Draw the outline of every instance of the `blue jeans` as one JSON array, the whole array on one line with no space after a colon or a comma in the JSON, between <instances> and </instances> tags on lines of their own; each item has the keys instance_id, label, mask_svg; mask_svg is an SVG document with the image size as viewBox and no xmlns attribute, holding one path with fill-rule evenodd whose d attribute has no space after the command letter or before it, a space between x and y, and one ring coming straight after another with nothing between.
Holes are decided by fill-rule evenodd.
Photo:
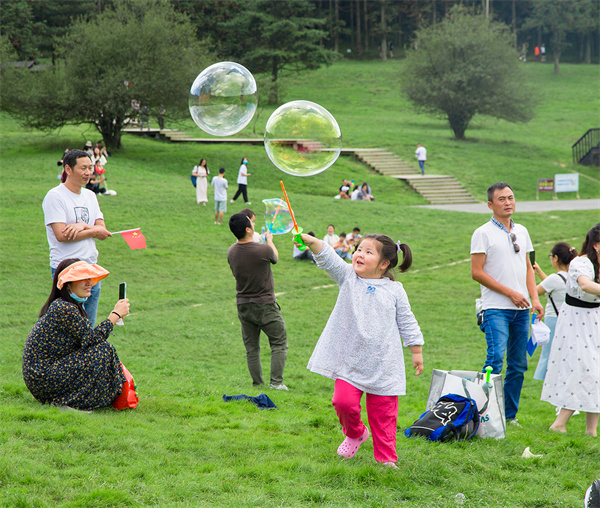
<instances>
[{"instance_id":1,"label":"blue jeans","mask_svg":"<svg viewBox=\"0 0 600 508\"><path fill-rule=\"evenodd\" d=\"M97 284L92 287L90 296L87 300L83 306L86 312L91 323L92 328L95 327L95 324L101 289L101 280ZM51 268L52 278L57 270L55 268Z\"/></svg>"},{"instance_id":2,"label":"blue jeans","mask_svg":"<svg viewBox=\"0 0 600 508\"><path fill-rule=\"evenodd\" d=\"M424 175L425 169L425 161L421 160L418 161L422 174Z\"/></svg>"},{"instance_id":3,"label":"blue jeans","mask_svg":"<svg viewBox=\"0 0 600 508\"><path fill-rule=\"evenodd\" d=\"M518 410L520 396L524 378L524 374L527 368L526 348L529 330L529 310L486 309L484 313L483 321L481 328L485 333L487 344L487 354L485 366L491 366L494 374L501 374L503 367L503 362L505 351L507 358L507 366L504 384L505 410L505 418L510 419L515 418Z\"/></svg>"}]
</instances>

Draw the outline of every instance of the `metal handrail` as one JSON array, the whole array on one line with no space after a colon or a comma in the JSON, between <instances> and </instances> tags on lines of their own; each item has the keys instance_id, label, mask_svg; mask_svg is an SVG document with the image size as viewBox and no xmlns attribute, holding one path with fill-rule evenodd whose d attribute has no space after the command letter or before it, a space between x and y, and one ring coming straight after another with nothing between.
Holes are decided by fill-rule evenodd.
<instances>
[{"instance_id":1,"label":"metal handrail","mask_svg":"<svg viewBox=\"0 0 600 508\"><path fill-rule=\"evenodd\" d=\"M572 145L573 163L578 164L590 153L592 149L600 145L600 128L592 128L587 131L577 142Z\"/></svg>"}]
</instances>

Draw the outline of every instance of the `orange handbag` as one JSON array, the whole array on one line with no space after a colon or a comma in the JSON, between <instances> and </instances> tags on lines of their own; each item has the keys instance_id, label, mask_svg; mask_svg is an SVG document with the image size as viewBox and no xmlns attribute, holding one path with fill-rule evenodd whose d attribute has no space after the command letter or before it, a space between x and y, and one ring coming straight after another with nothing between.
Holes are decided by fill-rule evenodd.
<instances>
[{"instance_id":1,"label":"orange handbag","mask_svg":"<svg viewBox=\"0 0 600 508\"><path fill-rule=\"evenodd\" d=\"M138 405L139 399L136 392L136 387L132 375L125 366L121 362L121 366L127 381L122 385L122 391L113 402L112 404L115 410L121 410L134 408Z\"/></svg>"}]
</instances>

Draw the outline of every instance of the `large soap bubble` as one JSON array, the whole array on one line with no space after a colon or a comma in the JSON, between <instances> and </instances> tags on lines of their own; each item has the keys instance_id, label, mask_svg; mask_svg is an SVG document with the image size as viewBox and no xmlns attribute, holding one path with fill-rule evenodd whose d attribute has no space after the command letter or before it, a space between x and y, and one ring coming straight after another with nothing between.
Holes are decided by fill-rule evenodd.
<instances>
[{"instance_id":1,"label":"large soap bubble","mask_svg":"<svg viewBox=\"0 0 600 508\"><path fill-rule=\"evenodd\" d=\"M265 199L263 202L266 208L265 215L265 222L267 230L276 235L281 234L285 234L291 231L293 227L293 220L289 209L285 201L281 199Z\"/></svg>"},{"instance_id":2,"label":"large soap bubble","mask_svg":"<svg viewBox=\"0 0 600 508\"><path fill-rule=\"evenodd\" d=\"M271 161L281 170L291 175L298 176L308 176L317 174L329 168L337 159L340 153L342 145L341 131L334 117L323 107L313 102L300 100L287 103L278 108L270 117L265 128L264 142L266 151Z\"/></svg>"},{"instance_id":3,"label":"large soap bubble","mask_svg":"<svg viewBox=\"0 0 600 508\"><path fill-rule=\"evenodd\" d=\"M221 62L209 66L198 75L191 88L189 99L189 108L192 118L198 127L210 134L218 136L227 136L235 134L244 128L251 120L256 110L258 98L256 82L250 71L243 66L233 62Z\"/></svg>"}]
</instances>

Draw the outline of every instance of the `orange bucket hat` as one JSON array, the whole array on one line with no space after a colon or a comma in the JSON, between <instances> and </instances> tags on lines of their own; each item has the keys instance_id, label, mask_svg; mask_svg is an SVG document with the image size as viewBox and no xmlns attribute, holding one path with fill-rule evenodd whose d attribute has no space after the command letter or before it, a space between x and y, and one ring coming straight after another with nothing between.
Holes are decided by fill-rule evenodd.
<instances>
[{"instance_id":1,"label":"orange bucket hat","mask_svg":"<svg viewBox=\"0 0 600 508\"><path fill-rule=\"evenodd\" d=\"M92 280L92 285L96 285L100 280L108 276L109 272L101 266L94 264L90 264L85 261L77 261L60 272L57 283L58 289L62 289L64 284L68 282L90 279Z\"/></svg>"}]
</instances>

